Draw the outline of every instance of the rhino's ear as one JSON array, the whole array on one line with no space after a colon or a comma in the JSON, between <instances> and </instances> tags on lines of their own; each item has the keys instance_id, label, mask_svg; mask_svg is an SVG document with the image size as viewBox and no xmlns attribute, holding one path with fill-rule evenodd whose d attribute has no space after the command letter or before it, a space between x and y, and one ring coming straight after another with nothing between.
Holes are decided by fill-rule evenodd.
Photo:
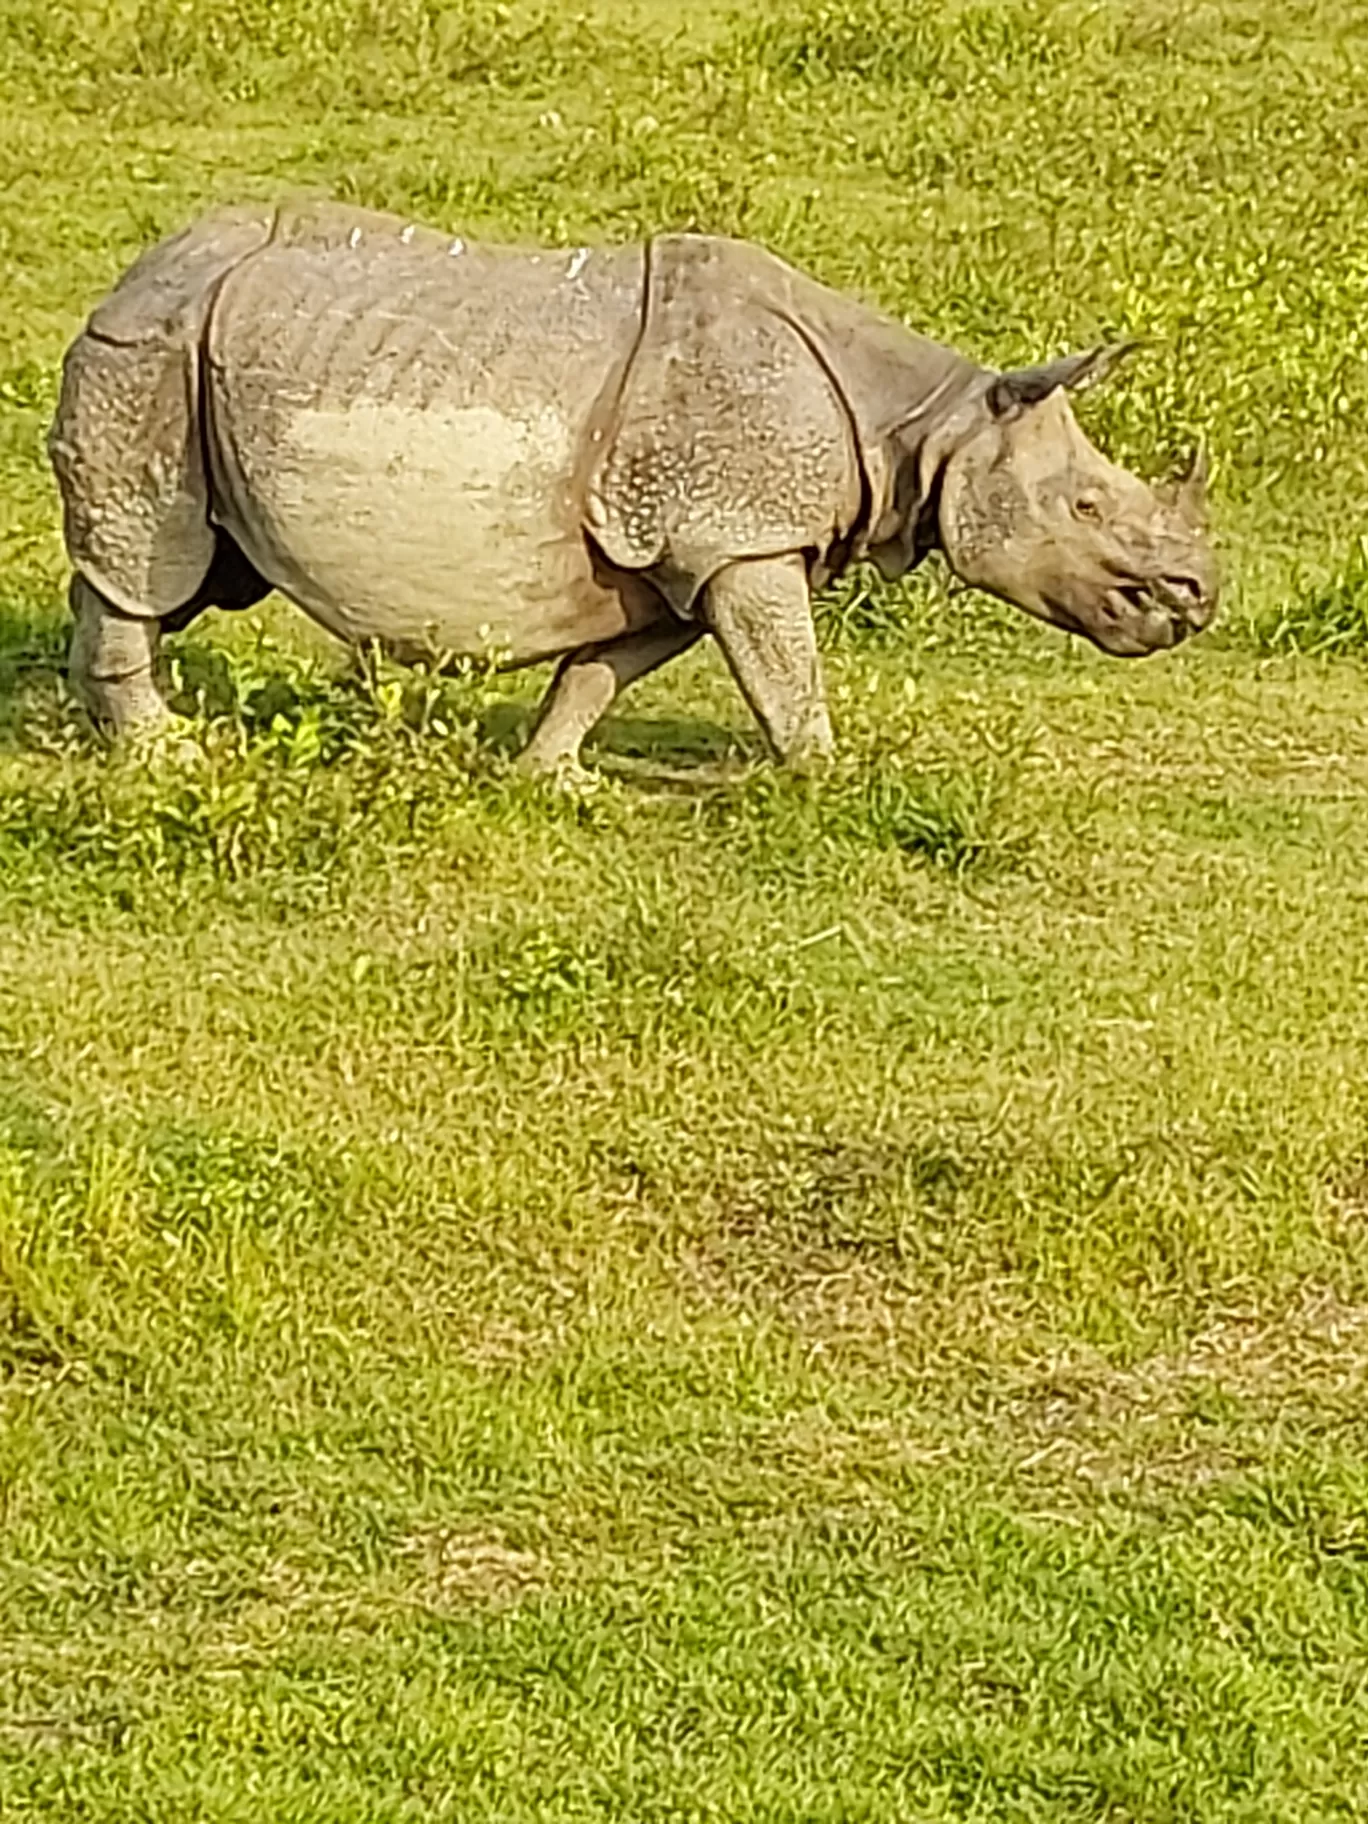
<instances>
[{"instance_id":1,"label":"rhino's ear","mask_svg":"<svg viewBox=\"0 0 1368 1824\"><path fill-rule=\"evenodd\" d=\"M1103 345L1041 365L998 374L990 386L986 400L990 410L996 417L1009 418L1041 402L1057 389L1080 390L1103 379L1140 344L1132 342Z\"/></svg>"}]
</instances>

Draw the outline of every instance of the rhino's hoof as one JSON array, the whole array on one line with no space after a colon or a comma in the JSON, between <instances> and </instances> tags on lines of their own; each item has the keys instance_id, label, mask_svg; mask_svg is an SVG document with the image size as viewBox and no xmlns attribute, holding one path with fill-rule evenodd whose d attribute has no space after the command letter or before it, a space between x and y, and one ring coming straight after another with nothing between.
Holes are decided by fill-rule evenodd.
<instances>
[{"instance_id":1,"label":"rhino's hoof","mask_svg":"<svg viewBox=\"0 0 1368 1824\"><path fill-rule=\"evenodd\" d=\"M828 774L835 765L836 757L832 746L815 745L788 752L782 757L783 769L792 776L820 778Z\"/></svg>"},{"instance_id":2,"label":"rhino's hoof","mask_svg":"<svg viewBox=\"0 0 1368 1824\"><path fill-rule=\"evenodd\" d=\"M526 751L519 759L518 766L523 775L552 790L576 796L587 796L601 789L604 782L601 775L586 768L575 757L567 756L542 757Z\"/></svg>"}]
</instances>

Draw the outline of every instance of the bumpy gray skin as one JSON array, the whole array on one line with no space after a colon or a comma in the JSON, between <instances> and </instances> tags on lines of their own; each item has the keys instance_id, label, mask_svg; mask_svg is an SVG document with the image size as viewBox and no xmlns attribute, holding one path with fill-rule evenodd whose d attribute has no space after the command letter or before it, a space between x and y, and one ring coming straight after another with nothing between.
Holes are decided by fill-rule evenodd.
<instances>
[{"instance_id":1,"label":"bumpy gray skin","mask_svg":"<svg viewBox=\"0 0 1368 1824\"><path fill-rule=\"evenodd\" d=\"M347 642L378 642L402 659L480 657L512 665L561 659L525 757L537 770L574 770L583 738L623 687L706 635L713 635L776 753L796 762L831 749L808 591L866 554L895 575L940 547L960 575L1117 653L1157 650L1210 619L1217 585L1200 521L1200 476L1164 494L1113 467L1081 435L1063 392L1107 367L1112 350L1017 373L997 376L806 278L760 248L710 237L664 236L638 248L536 252L474 246L397 219L329 204L259 212L218 211L143 256L96 311L68 354L51 444L73 570L72 681L115 732L153 728L169 716L156 679L158 640L209 606L246 607L274 586Z\"/></svg>"}]
</instances>

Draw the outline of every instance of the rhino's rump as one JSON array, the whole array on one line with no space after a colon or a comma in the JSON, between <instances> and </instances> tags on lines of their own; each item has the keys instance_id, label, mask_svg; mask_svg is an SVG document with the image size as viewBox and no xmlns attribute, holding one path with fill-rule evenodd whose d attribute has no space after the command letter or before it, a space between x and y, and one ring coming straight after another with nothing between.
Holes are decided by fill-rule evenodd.
<instances>
[{"instance_id":1,"label":"rhino's rump","mask_svg":"<svg viewBox=\"0 0 1368 1824\"><path fill-rule=\"evenodd\" d=\"M217 285L234 264L264 244L272 228L270 212L224 211L211 215L144 254L97 309L67 354L57 412L48 447L62 493L66 542L76 569L130 615L159 616L184 604L200 586L215 552L199 426L199 346Z\"/></svg>"},{"instance_id":2,"label":"rhino's rump","mask_svg":"<svg viewBox=\"0 0 1368 1824\"><path fill-rule=\"evenodd\" d=\"M383 218L282 224L270 247L238 268L222 287L207 335L208 389L215 513L265 576L348 640L378 638L401 650L479 653L526 661L621 632L631 619L622 595L597 583L583 529L580 472L639 334L642 291L640 250L538 254L478 248Z\"/></svg>"}]
</instances>

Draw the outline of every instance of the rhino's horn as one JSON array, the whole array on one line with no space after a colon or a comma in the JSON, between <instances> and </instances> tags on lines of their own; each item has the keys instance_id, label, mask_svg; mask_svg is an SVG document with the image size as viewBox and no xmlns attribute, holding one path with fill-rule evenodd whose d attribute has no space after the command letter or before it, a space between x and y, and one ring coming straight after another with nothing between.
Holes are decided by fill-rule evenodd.
<instances>
[{"instance_id":1,"label":"rhino's horn","mask_svg":"<svg viewBox=\"0 0 1368 1824\"><path fill-rule=\"evenodd\" d=\"M1080 390L1103 379L1128 355L1141 345L1135 341L1102 345L1037 366L1005 372L995 377L988 391L988 406L996 416L1005 416L1041 402L1057 389Z\"/></svg>"},{"instance_id":2,"label":"rhino's horn","mask_svg":"<svg viewBox=\"0 0 1368 1824\"><path fill-rule=\"evenodd\" d=\"M1204 446L1199 445L1194 451L1186 471L1178 478L1177 499L1183 510L1193 519L1199 518L1205 506L1209 473L1208 457Z\"/></svg>"}]
</instances>

